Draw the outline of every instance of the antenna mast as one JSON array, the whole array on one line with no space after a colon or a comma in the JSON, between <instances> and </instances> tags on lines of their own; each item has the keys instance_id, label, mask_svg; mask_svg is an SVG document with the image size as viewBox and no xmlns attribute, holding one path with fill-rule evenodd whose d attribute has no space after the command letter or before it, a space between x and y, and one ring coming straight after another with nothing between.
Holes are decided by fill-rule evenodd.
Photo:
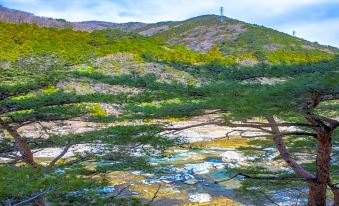
<instances>
[{"instance_id":1,"label":"antenna mast","mask_svg":"<svg viewBox=\"0 0 339 206\"><path fill-rule=\"evenodd\" d=\"M220 9L220 16L219 17L221 22L224 22L225 18L224 13L224 7L221 6Z\"/></svg>"}]
</instances>

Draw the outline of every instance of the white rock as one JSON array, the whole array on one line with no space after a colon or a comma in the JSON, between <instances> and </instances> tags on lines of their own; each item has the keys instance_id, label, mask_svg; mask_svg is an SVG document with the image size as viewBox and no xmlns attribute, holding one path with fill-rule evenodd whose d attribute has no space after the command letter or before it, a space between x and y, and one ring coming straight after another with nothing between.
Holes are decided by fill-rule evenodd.
<instances>
[{"instance_id":1,"label":"white rock","mask_svg":"<svg viewBox=\"0 0 339 206\"><path fill-rule=\"evenodd\" d=\"M141 175L142 173L142 171L133 171L132 174L135 175Z\"/></svg>"},{"instance_id":2,"label":"white rock","mask_svg":"<svg viewBox=\"0 0 339 206\"><path fill-rule=\"evenodd\" d=\"M189 185L193 185L199 182L199 181L194 178L195 179L189 179L184 182L184 183Z\"/></svg>"},{"instance_id":3,"label":"white rock","mask_svg":"<svg viewBox=\"0 0 339 206\"><path fill-rule=\"evenodd\" d=\"M191 164L187 164L186 163L185 168L181 169L182 171L183 172L197 174L206 174L210 172L210 170L217 169L223 169L225 167L224 163L205 162L204 162L203 163Z\"/></svg>"},{"instance_id":4,"label":"white rock","mask_svg":"<svg viewBox=\"0 0 339 206\"><path fill-rule=\"evenodd\" d=\"M72 146L63 157L63 158L67 158L72 157L78 154L83 154L87 152L94 152L94 153L102 151L102 150L107 146L103 144L78 144ZM52 147L48 148L44 148L40 150L34 150L34 157L39 157L52 158L57 156L65 149L63 148Z\"/></svg>"},{"instance_id":5,"label":"white rock","mask_svg":"<svg viewBox=\"0 0 339 206\"><path fill-rule=\"evenodd\" d=\"M194 174L205 174L209 173L209 169L213 168L212 167L212 164L211 164L207 162L203 162L205 163L191 164L186 164L184 170L186 170L188 172L192 172Z\"/></svg>"},{"instance_id":6,"label":"white rock","mask_svg":"<svg viewBox=\"0 0 339 206\"><path fill-rule=\"evenodd\" d=\"M212 166L216 169L221 169L225 168L225 167L224 163L212 163Z\"/></svg>"},{"instance_id":7,"label":"white rock","mask_svg":"<svg viewBox=\"0 0 339 206\"><path fill-rule=\"evenodd\" d=\"M189 200L192 202L197 203L201 203L210 202L211 200L211 196L207 193L191 193L193 194L189 194Z\"/></svg>"},{"instance_id":8,"label":"white rock","mask_svg":"<svg viewBox=\"0 0 339 206\"><path fill-rule=\"evenodd\" d=\"M246 159L243 155L238 152L234 151L227 151L221 154L222 160L223 162L230 163L235 162L242 163L246 161Z\"/></svg>"}]
</instances>

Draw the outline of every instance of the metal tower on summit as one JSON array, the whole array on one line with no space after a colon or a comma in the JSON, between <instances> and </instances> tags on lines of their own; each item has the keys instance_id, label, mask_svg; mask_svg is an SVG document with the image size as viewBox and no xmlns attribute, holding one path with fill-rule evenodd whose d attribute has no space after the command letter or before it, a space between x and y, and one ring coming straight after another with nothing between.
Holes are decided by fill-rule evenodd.
<instances>
[{"instance_id":1,"label":"metal tower on summit","mask_svg":"<svg viewBox=\"0 0 339 206\"><path fill-rule=\"evenodd\" d=\"M225 20L224 11L224 7L220 7L220 17L219 15L220 22L224 22Z\"/></svg>"}]
</instances>

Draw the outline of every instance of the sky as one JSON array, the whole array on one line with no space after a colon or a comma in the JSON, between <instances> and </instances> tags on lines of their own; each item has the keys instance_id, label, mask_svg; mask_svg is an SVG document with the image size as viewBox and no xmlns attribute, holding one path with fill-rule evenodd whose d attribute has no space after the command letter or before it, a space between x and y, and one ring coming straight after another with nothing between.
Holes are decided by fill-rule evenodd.
<instances>
[{"instance_id":1,"label":"sky","mask_svg":"<svg viewBox=\"0 0 339 206\"><path fill-rule=\"evenodd\" d=\"M312 41L316 41L322 44L339 47L339 0L0 0L0 5L10 8L26 11L36 15L57 18L62 18L72 21L77 21L96 20L123 23L124 22L144 22L149 23L163 21L170 21L182 20L193 17L206 14L219 14L219 8L223 6L225 16L241 20L249 23L253 23L276 29L283 32L291 34L294 29L296 32L296 36Z\"/></svg>"}]
</instances>

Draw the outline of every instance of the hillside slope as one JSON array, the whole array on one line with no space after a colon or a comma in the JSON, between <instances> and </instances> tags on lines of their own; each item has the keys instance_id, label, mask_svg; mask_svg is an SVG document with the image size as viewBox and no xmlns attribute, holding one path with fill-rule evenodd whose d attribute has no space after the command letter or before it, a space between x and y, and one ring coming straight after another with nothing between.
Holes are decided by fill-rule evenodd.
<instances>
[{"instance_id":1,"label":"hillside slope","mask_svg":"<svg viewBox=\"0 0 339 206\"><path fill-rule=\"evenodd\" d=\"M284 62L291 63L298 60L303 61L312 56L315 61L331 56L338 53L338 49L330 46L324 46L317 43L313 43L278 31L261 26L250 24L226 17L224 22L220 22L219 17L215 15L205 15L178 22L168 22L153 24L139 30L139 34L156 37L173 45L182 45L195 51L206 53L216 47L225 56L237 56L243 60L250 62L248 63L267 60L275 63Z\"/></svg>"},{"instance_id":2,"label":"hillside slope","mask_svg":"<svg viewBox=\"0 0 339 206\"><path fill-rule=\"evenodd\" d=\"M61 34L70 33L70 39L64 38L66 42L76 42L75 45L79 45L80 51L88 50L87 55L98 54L97 50L89 47L100 47L100 54L107 54L121 51L126 52L137 50L141 56L147 56L152 59L190 63L208 63L214 61L218 61L224 64L238 64L252 66L262 62L271 64L316 62L326 60L330 60L339 53L337 48L307 41L275 30L225 17L225 21L220 22L219 17L215 15L208 15L196 17L183 21L173 21L148 24L135 22L125 23L115 23L96 21L74 22L68 22L62 19L55 19L43 17L38 17L26 12L0 7L0 22L5 22L18 24L29 23L44 27L48 27L86 31L86 33L65 31L43 30L34 33L31 37L38 41L46 39L48 46L53 40L48 35L57 36ZM15 44L20 44L13 48L14 50L32 43L26 32L36 29L25 26L9 29L8 25L2 27L3 33L1 40L10 48L8 39L13 40ZM32 49L36 50L37 43L30 49L21 49L13 53L26 53ZM58 47L67 47L68 43L55 46L52 50ZM84 39L72 39L73 34ZM123 32L112 31L112 29L122 30ZM11 49L2 51L12 52ZM104 53L102 48L106 44ZM102 30L101 33L95 30ZM118 38L123 40L113 40ZM141 40L145 42L140 44ZM6 58L7 54L2 58Z\"/></svg>"},{"instance_id":3,"label":"hillside slope","mask_svg":"<svg viewBox=\"0 0 339 206\"><path fill-rule=\"evenodd\" d=\"M97 21L72 22L69 22L63 19L56 19L45 17L35 16L34 14L18 10L12 9L7 8L0 5L0 21L4 22L20 24L25 23L36 24L43 27L66 28L71 28L75 30L85 31L89 31L105 29L120 29L124 31L131 31L145 27L148 24L136 22L126 23L116 23Z\"/></svg>"}]
</instances>

